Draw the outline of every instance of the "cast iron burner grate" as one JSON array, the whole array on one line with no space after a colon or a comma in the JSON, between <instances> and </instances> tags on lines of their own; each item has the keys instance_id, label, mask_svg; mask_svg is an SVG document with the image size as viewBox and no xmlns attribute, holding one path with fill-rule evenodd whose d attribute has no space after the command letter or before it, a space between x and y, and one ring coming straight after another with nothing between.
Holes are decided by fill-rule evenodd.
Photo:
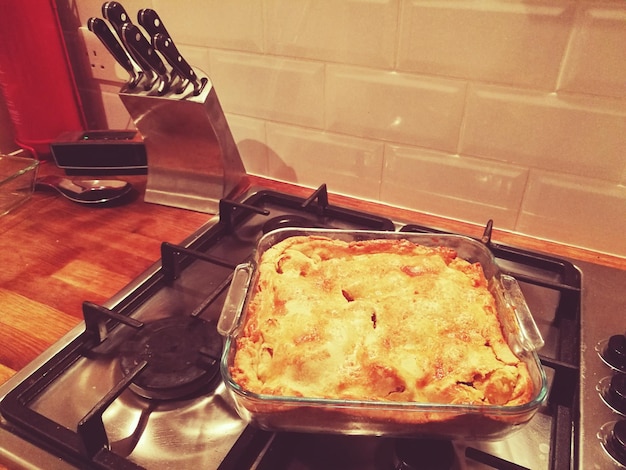
<instances>
[{"instance_id":1,"label":"cast iron burner grate","mask_svg":"<svg viewBox=\"0 0 626 470\"><path fill-rule=\"evenodd\" d=\"M210 408L196 406L203 398L203 391L212 389L219 376L216 370L215 351L221 348L221 338L213 343L215 325L235 266L250 259L263 232L281 227L299 225L355 230L396 230L396 225L388 218L330 204L324 184L307 199L264 189L250 194L243 202L220 200L219 222L208 225L192 235L181 246L163 242L160 261L104 307L88 302L83 303L85 330L65 344L5 396L0 403L2 416L24 439L80 468L134 469L159 456L152 438L170 433L172 410L178 410L176 397L189 394L194 398L178 400L206 413ZM557 259L490 242L491 223L487 225L483 240L512 275L523 282L534 292L547 290L560 300L557 306L546 311L546 326L554 350L549 357L541 357L542 362L555 372L545 413L550 420L550 470L571 467L570 453L575 446L580 328L580 276L571 264ZM192 468L207 468L197 456L210 456L212 462L222 470L253 468L259 470L289 468L289 456L302 451L304 456L316 459L333 448L325 437L287 433L271 433L248 427L214 458L214 443L207 444L205 438L208 427L203 419L188 419L184 416L186 434L203 436L190 443L177 442L176 459L183 456ZM164 397L171 398L157 414L164 424L157 433L146 435L150 446L136 448L149 455L147 459L131 450L122 452L113 445L128 441L125 435L119 437L119 427L110 426L108 437L103 418L104 413L129 387L136 391L116 403L146 402L139 394L156 396L158 400L150 400L149 410ZM370 455L377 447L391 454L393 441L367 436L344 436L335 455ZM502 462L497 454L476 446L458 449L461 458L499 469L521 468L512 461ZM98 393L71 413L72 423L67 426L42 412L49 408L56 412L58 401L70 403L79 395L93 388ZM109 376L101 388L86 383L85 365L100 380L100 367L105 365ZM406 225L401 231L411 232L442 233L429 227ZM189 348L194 351L185 359L173 359L169 353ZM145 430L140 418L132 445L141 439ZM178 324L160 320L167 312L184 321ZM57 394L59 382L73 387L64 397ZM120 349L129 354L121 362L115 354ZM105 416L107 426L117 414L112 411ZM312 441L323 439L322 447L312 447ZM188 328L199 336L189 341ZM219 394L212 404L226 403ZM159 365L153 364L155 357L166 359ZM189 343L202 343L200 349Z\"/></svg>"},{"instance_id":2,"label":"cast iron burner grate","mask_svg":"<svg viewBox=\"0 0 626 470\"><path fill-rule=\"evenodd\" d=\"M216 329L215 323L195 317L181 317L177 316L154 321L145 325L131 338L122 344L120 351L120 368L126 376L140 363L147 362L145 369L132 381L129 388L144 398L162 400L183 399L203 389L216 380L219 370L219 359L222 347L222 339Z\"/></svg>"}]
</instances>

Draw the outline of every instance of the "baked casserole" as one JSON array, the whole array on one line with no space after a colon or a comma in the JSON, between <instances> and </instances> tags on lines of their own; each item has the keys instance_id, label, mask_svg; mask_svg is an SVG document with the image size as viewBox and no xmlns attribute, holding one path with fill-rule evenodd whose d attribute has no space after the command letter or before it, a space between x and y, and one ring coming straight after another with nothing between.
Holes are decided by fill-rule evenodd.
<instances>
[{"instance_id":1,"label":"baked casserole","mask_svg":"<svg viewBox=\"0 0 626 470\"><path fill-rule=\"evenodd\" d=\"M457 415L444 413L404 413L405 404L423 404L482 409L526 406L536 400L543 383L529 367L534 365L513 351L501 322L501 308L480 262L461 258L454 247L442 245L424 245L402 237L344 239L314 232L284 238L261 250L239 328L232 340L227 366L228 380L247 396L268 397L270 402L248 402L247 411L281 412L284 397L339 404L388 403L392 407L361 410L339 406L340 411L364 419L379 419L400 423L422 423L444 421ZM395 402L402 405L399 410L392 406Z\"/></svg>"}]
</instances>

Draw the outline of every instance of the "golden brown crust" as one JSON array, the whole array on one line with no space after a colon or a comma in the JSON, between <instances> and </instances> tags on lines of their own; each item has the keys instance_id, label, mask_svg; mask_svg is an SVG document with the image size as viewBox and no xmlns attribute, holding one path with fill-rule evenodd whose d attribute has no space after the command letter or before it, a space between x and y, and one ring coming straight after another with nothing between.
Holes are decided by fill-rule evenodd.
<instances>
[{"instance_id":1,"label":"golden brown crust","mask_svg":"<svg viewBox=\"0 0 626 470\"><path fill-rule=\"evenodd\" d=\"M515 356L504 339L496 313L495 300L490 292L481 266L458 258L453 249L424 247L405 240L390 239L346 242L315 236L296 236L278 243L263 254L258 267L258 281L247 311L243 330L237 339L237 349L230 375L244 388L255 393L300 397L434 403L517 405L529 402L533 394L533 386L526 365Z\"/></svg>"}]
</instances>

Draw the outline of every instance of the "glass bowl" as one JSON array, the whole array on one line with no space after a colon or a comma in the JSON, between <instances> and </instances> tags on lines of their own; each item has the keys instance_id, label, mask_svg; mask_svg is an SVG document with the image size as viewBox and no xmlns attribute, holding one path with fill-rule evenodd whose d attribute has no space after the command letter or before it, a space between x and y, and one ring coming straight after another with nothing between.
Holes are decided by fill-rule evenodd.
<instances>
[{"instance_id":1,"label":"glass bowl","mask_svg":"<svg viewBox=\"0 0 626 470\"><path fill-rule=\"evenodd\" d=\"M39 162L34 159L20 156L0 155L0 215L4 215L25 202L33 195L34 188Z\"/></svg>"}]
</instances>

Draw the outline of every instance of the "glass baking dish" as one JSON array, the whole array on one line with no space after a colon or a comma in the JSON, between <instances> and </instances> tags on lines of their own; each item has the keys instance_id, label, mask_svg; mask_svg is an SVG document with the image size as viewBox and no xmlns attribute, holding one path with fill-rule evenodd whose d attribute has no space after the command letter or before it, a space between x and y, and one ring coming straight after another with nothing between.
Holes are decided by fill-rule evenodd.
<instances>
[{"instance_id":1,"label":"glass baking dish","mask_svg":"<svg viewBox=\"0 0 626 470\"><path fill-rule=\"evenodd\" d=\"M6 155L0 155L0 216L6 214L21 204L25 202L32 196L39 162L35 159L23 157Z\"/></svg>"},{"instance_id":2,"label":"glass baking dish","mask_svg":"<svg viewBox=\"0 0 626 470\"><path fill-rule=\"evenodd\" d=\"M286 228L269 232L259 241L253 261L239 265L235 270L218 325L218 331L226 337L221 363L221 373L240 416L259 428L272 431L283 431L414 437L423 436L472 440L499 439L509 434L530 420L547 396L547 380L536 351L543 346L543 341L517 282L513 277L501 273L492 254L485 245L471 238L455 235L441 235L389 232ZM472 263L479 262L489 283L489 288L495 297L498 315L505 338L515 355L527 365L533 385L533 396L528 402L520 405L478 405L356 400L270 395L258 394L244 388L234 380L230 373L237 347L237 338L243 328L247 304L255 290L257 264L265 251L286 238L300 235L314 235L349 241L372 239L405 239L420 245L432 247L442 246L454 249L459 257Z\"/></svg>"}]
</instances>

